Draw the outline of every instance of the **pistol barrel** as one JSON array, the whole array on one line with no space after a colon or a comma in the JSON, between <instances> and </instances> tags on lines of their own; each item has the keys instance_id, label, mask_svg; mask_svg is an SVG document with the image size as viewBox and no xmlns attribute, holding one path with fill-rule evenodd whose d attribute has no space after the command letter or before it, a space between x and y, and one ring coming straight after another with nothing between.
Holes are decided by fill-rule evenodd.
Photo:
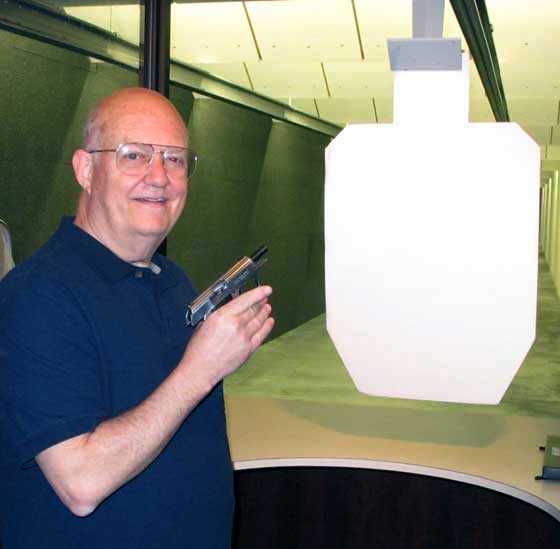
<instances>
[{"instance_id":1,"label":"pistol barrel","mask_svg":"<svg viewBox=\"0 0 560 549\"><path fill-rule=\"evenodd\" d=\"M263 245L251 255L250 258L254 263L258 263L260 259L268 253L268 248L264 245Z\"/></svg>"},{"instance_id":2,"label":"pistol barrel","mask_svg":"<svg viewBox=\"0 0 560 549\"><path fill-rule=\"evenodd\" d=\"M263 245L249 257L245 256L239 260L217 280L194 300L187 308L186 319L187 325L196 326L200 321L205 320L207 316L219 306L223 301L229 297L236 296L251 277L257 277L258 270L262 267L267 260L268 248Z\"/></svg>"}]
</instances>

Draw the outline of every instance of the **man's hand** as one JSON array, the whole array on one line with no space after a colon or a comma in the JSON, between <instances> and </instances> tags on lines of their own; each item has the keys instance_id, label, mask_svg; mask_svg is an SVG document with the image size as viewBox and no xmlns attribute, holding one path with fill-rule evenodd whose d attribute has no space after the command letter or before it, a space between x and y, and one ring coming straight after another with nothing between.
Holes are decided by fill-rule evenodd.
<instances>
[{"instance_id":1,"label":"man's hand","mask_svg":"<svg viewBox=\"0 0 560 549\"><path fill-rule=\"evenodd\" d=\"M273 290L267 286L261 286L242 294L210 315L196 330L187 347L179 367L190 369L195 367L199 375L206 376L206 381L212 386L241 366L260 345L271 331L275 321L271 316L271 306L266 302Z\"/></svg>"}]
</instances>

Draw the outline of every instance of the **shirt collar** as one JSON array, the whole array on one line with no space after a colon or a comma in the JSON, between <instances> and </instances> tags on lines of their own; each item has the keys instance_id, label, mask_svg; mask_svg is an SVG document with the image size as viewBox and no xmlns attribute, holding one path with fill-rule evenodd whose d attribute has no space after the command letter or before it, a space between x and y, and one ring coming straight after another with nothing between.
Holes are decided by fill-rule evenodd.
<instances>
[{"instance_id":1,"label":"shirt collar","mask_svg":"<svg viewBox=\"0 0 560 549\"><path fill-rule=\"evenodd\" d=\"M72 250L78 255L96 272L108 283L113 284L141 269L121 259L101 243L74 223L74 217L64 217L61 222L58 232L59 237L68 242L72 245ZM162 271L160 267L152 263L149 268L155 275Z\"/></svg>"}]
</instances>

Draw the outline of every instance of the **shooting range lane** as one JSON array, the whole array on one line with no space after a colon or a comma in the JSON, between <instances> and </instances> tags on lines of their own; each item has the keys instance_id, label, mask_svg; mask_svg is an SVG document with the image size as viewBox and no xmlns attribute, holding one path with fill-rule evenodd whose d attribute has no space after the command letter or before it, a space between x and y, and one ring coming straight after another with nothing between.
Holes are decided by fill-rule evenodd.
<instances>
[{"instance_id":1,"label":"shooting range lane","mask_svg":"<svg viewBox=\"0 0 560 549\"><path fill-rule=\"evenodd\" d=\"M538 447L545 444L547 435L560 433L560 395L556 389L560 375L560 306L548 267L540 256L537 334L536 341L499 406L449 404L436 402L370 397L357 392L326 332L324 314L267 344L238 372L226 380L226 401L232 457L237 469L299 465L324 465L396 470L442 477L479 485L517 497L546 511L560 520L560 483L537 481L533 478L542 471L543 456Z\"/></svg>"}]
</instances>

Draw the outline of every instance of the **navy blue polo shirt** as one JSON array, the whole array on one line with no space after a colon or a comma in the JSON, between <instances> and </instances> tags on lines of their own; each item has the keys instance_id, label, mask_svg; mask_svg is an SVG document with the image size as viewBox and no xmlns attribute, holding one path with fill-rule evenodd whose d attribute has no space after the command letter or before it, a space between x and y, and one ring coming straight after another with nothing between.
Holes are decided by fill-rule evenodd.
<instances>
[{"instance_id":1,"label":"navy blue polo shirt","mask_svg":"<svg viewBox=\"0 0 560 549\"><path fill-rule=\"evenodd\" d=\"M138 268L118 258L103 245L73 224L73 219L65 218L57 232L36 254L8 274L0 283L0 532L5 548L167 548L229 548L233 507L232 471L226 433L222 388L219 384L192 412L164 450L147 469L107 498L89 517L75 517L59 500L33 459L39 452L64 440L93 430L102 421L116 416L140 403L163 381L178 363L193 332L185 323L186 306L196 294L184 273L165 257L157 255L152 259L157 268Z\"/></svg>"}]
</instances>

